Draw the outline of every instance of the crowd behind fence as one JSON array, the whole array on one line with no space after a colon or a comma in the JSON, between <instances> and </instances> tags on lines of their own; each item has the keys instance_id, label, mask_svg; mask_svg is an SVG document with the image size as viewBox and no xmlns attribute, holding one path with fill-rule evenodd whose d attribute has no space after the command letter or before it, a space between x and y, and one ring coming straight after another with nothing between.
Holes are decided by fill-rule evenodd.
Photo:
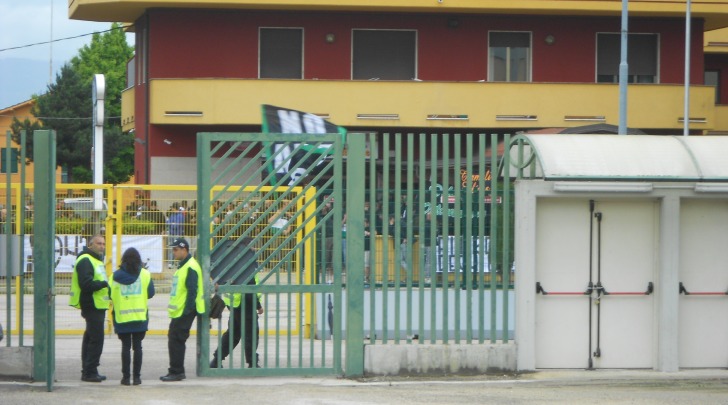
<instances>
[{"instance_id":1,"label":"crowd behind fence","mask_svg":"<svg viewBox=\"0 0 728 405\"><path fill-rule=\"evenodd\" d=\"M165 333L167 326L165 294L169 292L175 265L168 244L175 237L182 236L190 241L193 254L197 246L198 213L195 186L102 186L103 198L100 210L95 209L92 193L94 185L57 185L56 200L56 325L58 333L81 333L84 327L81 317L66 303L70 286L73 264L90 234L101 233L107 236L107 272L115 270L124 249L132 245L138 249L153 278L159 297L150 302L150 333ZM459 289L488 287L493 280L502 289L513 288L513 268L505 269L510 275L508 285L503 286L503 269L496 266L492 272L487 260L490 247L488 238L466 237L465 229L470 228L466 235L477 235L477 222L461 217L458 224L440 208L428 207L429 195L423 195L422 202L416 199L408 205L404 198L396 200L394 191L380 189L367 194L365 220L365 285L373 302L376 294L388 294L399 287ZM279 257L269 257L263 270L274 267L290 250L280 249L287 235L296 228L285 220L294 216L296 207L274 197L258 204L254 197L246 196L247 206L239 206L242 201L232 201L223 206L222 199L213 202L213 222L224 222L231 228L222 235L213 235L213 244L223 237L235 237L254 226L254 248L263 250L260 258L266 258L266 250ZM16 277L11 288L14 302L18 302L17 290L23 293L25 326L33 325L31 312L33 286L32 237L34 227L42 226L33 222L33 186L25 189L25 199L21 204L17 188L10 191L14 203L9 211L4 205L0 226L4 233L9 225L12 235L24 234L23 277ZM346 256L345 240L356 236L346 234L346 214L342 224L327 223L317 235L314 283L326 283L332 281L331 244L333 232L342 232L343 251ZM292 272L301 270L300 255L287 255L286 268ZM7 190L0 187L0 201L5 201ZM346 268L342 267L343 284L346 285ZM241 223L233 215L246 218L247 223ZM12 331L17 321L11 321L7 331ZM4 279L0 291L8 293ZM21 316L18 311L13 311L11 319ZM320 216L326 215L327 207L319 211ZM387 328L383 326L372 326L372 330ZM441 202L449 196L437 195Z\"/></svg>"}]
</instances>

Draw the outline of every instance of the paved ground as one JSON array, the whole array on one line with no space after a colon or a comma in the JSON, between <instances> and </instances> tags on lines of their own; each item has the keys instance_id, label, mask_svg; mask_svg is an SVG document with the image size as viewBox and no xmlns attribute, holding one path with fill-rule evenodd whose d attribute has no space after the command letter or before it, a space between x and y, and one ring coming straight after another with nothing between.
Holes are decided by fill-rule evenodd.
<instances>
[{"instance_id":1,"label":"paved ground","mask_svg":"<svg viewBox=\"0 0 728 405\"><path fill-rule=\"evenodd\" d=\"M219 378L195 377L194 350L188 352L186 363L188 380L177 383L162 383L157 377L166 373L167 361L166 336L147 336L144 342L144 363L141 386L120 386L119 340L113 335L107 338L100 371L108 376L108 381L98 384L80 382L80 336L58 336L56 342L56 380L54 392L47 392L45 383L0 381L0 405L45 403L62 404L189 404L214 403L297 404L457 404L482 403L505 404L549 404L580 403L613 404L728 404L728 370L692 370L673 373L633 370L556 370L517 375L412 377L374 377L358 379L345 379L334 376L301 378L281 377ZM187 347L194 347L195 337L191 337Z\"/></svg>"}]
</instances>

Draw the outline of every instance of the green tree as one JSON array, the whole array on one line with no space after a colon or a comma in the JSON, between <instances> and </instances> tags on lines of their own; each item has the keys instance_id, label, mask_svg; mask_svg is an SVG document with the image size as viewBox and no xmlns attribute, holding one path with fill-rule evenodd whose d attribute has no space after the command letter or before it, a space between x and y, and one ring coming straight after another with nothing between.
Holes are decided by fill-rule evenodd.
<instances>
[{"instance_id":1,"label":"green tree","mask_svg":"<svg viewBox=\"0 0 728 405\"><path fill-rule=\"evenodd\" d=\"M91 94L91 85L94 74L104 73L105 77L106 91L106 100L105 104L106 112L107 122L120 126L121 102L121 93L126 87L126 65L133 55L133 48L127 44L125 34L120 24L114 23L111 30L103 34L96 33L92 37L91 43L81 48L78 55L71 60L71 64L88 86L88 94Z\"/></svg>"},{"instance_id":2,"label":"green tree","mask_svg":"<svg viewBox=\"0 0 728 405\"><path fill-rule=\"evenodd\" d=\"M32 131L38 129L54 129L57 135L57 163L67 169L69 182L88 183L92 182L91 159L91 151L93 140L91 85L94 74L104 74L106 86L104 136L104 182L117 184L127 182L133 172L133 135L122 133L120 120L121 106L121 92L126 86L126 64L133 54L133 48L126 43L125 35L119 24L114 23L111 30L103 34L95 33L90 43L79 50L79 54L61 68L55 82L49 85L46 93L35 97L36 101L32 113L42 124L31 124L28 119L21 123L16 118L12 124L13 140L20 142L20 131L25 130L32 135ZM27 157L32 160L32 143L29 139L27 146Z\"/></svg>"}]
</instances>

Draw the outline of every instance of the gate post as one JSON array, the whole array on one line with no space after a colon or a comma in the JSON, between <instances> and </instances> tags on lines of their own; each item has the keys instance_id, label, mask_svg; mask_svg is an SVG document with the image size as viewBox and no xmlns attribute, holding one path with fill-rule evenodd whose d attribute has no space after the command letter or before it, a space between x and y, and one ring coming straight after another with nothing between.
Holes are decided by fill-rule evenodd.
<instances>
[{"instance_id":1,"label":"gate post","mask_svg":"<svg viewBox=\"0 0 728 405\"><path fill-rule=\"evenodd\" d=\"M54 131L34 131L34 158L35 166L34 177L36 196L45 198L35 198L35 223L46 225L34 227L34 241L33 245L34 267L34 345L33 378L37 381L46 381L47 391L52 391L55 367L55 346L54 335L55 327L54 314L55 306L54 285L55 207L55 181L56 155L56 136Z\"/></svg>"},{"instance_id":2,"label":"gate post","mask_svg":"<svg viewBox=\"0 0 728 405\"><path fill-rule=\"evenodd\" d=\"M363 133L353 137L351 133L347 138L347 178L346 182L347 238L347 255L346 259L347 277L347 284L346 351L345 375L349 377L363 375L364 367L364 303L364 273L363 268L364 246L364 198L365 174L365 162L364 155L365 145Z\"/></svg>"},{"instance_id":3,"label":"gate post","mask_svg":"<svg viewBox=\"0 0 728 405\"><path fill-rule=\"evenodd\" d=\"M197 133L197 184L198 218L197 230L199 235L196 255L202 270L205 305L209 309L211 293L213 289L210 279L210 255L211 227L212 220L210 212L211 204L210 190L213 185L211 178L212 171L210 158L211 152L210 142L202 134ZM196 375L201 376L204 365L209 364L210 328L209 310L206 310L203 314L197 316L197 339L196 352L198 360L196 364Z\"/></svg>"}]
</instances>

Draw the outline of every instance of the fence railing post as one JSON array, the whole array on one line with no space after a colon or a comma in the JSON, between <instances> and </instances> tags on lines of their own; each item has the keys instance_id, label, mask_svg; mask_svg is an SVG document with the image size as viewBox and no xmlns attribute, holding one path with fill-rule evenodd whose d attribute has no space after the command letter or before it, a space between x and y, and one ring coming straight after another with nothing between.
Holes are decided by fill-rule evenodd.
<instances>
[{"instance_id":1,"label":"fence railing post","mask_svg":"<svg viewBox=\"0 0 728 405\"><path fill-rule=\"evenodd\" d=\"M350 377L364 375L364 274L362 265L364 254L364 241L362 237L347 238L347 289L346 346L346 353L345 374ZM346 205L348 213L355 213L355 215L347 215L347 235L364 235L363 212L364 214L365 163L364 154L359 152L365 150L364 136L349 136L347 148L349 152L347 158L347 180Z\"/></svg>"}]
</instances>

